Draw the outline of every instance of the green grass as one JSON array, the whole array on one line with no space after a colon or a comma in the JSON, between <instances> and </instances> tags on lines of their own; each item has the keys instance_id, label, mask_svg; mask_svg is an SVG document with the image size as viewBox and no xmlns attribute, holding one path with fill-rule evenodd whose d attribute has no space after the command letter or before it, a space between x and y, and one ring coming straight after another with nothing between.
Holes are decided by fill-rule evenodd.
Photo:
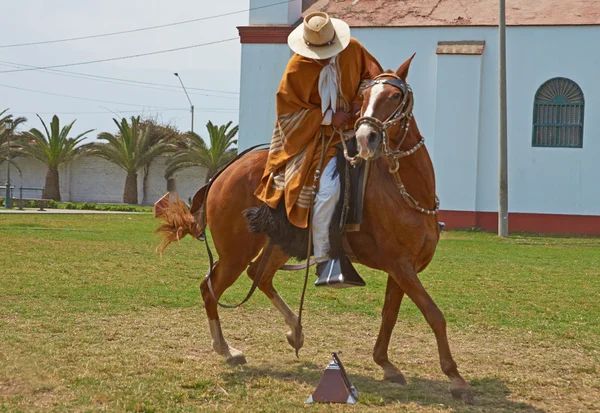
<instances>
[{"instance_id":1,"label":"green grass","mask_svg":"<svg viewBox=\"0 0 600 413\"><path fill-rule=\"evenodd\" d=\"M136 217L115 215L78 217L10 216L2 215L1 234L7 240L2 252L6 274L0 281L0 287L14 299L12 308L20 314L43 316L60 309L76 312L101 311L109 313L134 310L149 306L190 307L198 304L198 283L204 275L208 265L203 245L188 237L166 251L162 259L154 253L157 239L152 233L157 221L148 216ZM579 339L594 339L600 335L600 263L600 239L517 236L504 240L487 233L451 232L444 234L433 262L421 276L422 281L450 322L462 327L478 324L493 327L525 328L537 332L560 335L574 335ZM369 285L363 290L309 290L309 301L314 310L379 316L386 280L385 274L365 268L360 268ZM282 273L275 278L276 287L290 303L297 304L303 273ZM243 277L226 294L224 300L232 302L243 298L250 284L248 277ZM419 321L422 315L408 300L403 306L403 316ZM263 306L269 302L258 293L248 308ZM25 298L34 296L37 302L32 303Z\"/></svg>"},{"instance_id":2,"label":"green grass","mask_svg":"<svg viewBox=\"0 0 600 413\"><path fill-rule=\"evenodd\" d=\"M152 206L135 205L127 204L92 203L84 202L59 202L52 200L44 203L45 209L57 209L80 210L94 210L118 212L152 212L153 208ZM25 201L23 206L25 210L32 209L37 210L41 204L37 201ZM16 198L13 202L13 208L18 209L18 201ZM4 207L5 199L0 199L0 207Z\"/></svg>"},{"instance_id":3,"label":"green grass","mask_svg":"<svg viewBox=\"0 0 600 413\"><path fill-rule=\"evenodd\" d=\"M196 411L203 408L219 410L286 411L302 407L303 400L315 386L331 350L350 347L355 353L343 356L361 391L361 408L408 411L436 411L450 408L460 411L533 411L533 405L564 412L568 403L577 403L581 411L597 406L599 392L600 332L600 238L515 235L506 240L481 232L444 232L432 264L421 275L422 282L447 318L451 345L459 349L466 375L483 402L470 407L451 400L437 364L433 337L415 306L407 299L402 304L399 324L392 338L392 351L411 380L406 389L380 381L381 371L369 358L378 327L387 275L359 266L368 286L362 289L332 290L309 287L305 307L306 342L302 361L296 361L283 336L281 317L259 291L243 309L221 312L226 337L247 352L250 366L231 370L212 351L198 287L207 270L207 257L202 245L189 237L170 247L161 259L154 251L159 241L152 233L158 222L149 215L89 215L0 215L0 404L0 411ZM297 310L303 273L281 273L274 279L278 291ZM572 398L546 393L551 375L573 375L571 381L579 383L588 400L579 400L579 392L564 384ZM223 297L224 302L239 302L247 292L251 281L244 276ZM314 410L341 410L335 406L315 406Z\"/></svg>"}]
</instances>

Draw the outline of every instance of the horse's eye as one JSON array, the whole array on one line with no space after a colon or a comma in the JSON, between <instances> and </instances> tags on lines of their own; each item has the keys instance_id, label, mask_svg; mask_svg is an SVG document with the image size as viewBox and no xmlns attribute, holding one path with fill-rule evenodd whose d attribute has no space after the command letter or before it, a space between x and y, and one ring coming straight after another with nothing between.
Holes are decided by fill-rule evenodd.
<instances>
[{"instance_id":1,"label":"horse's eye","mask_svg":"<svg viewBox=\"0 0 600 413\"><path fill-rule=\"evenodd\" d=\"M397 93L393 94L390 98L392 100L399 100L401 97L402 96L401 93Z\"/></svg>"}]
</instances>

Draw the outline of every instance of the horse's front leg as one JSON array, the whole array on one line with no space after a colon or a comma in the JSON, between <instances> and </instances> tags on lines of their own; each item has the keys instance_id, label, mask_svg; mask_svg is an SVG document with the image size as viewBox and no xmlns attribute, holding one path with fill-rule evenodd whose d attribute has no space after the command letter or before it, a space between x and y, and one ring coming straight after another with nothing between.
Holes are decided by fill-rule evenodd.
<instances>
[{"instance_id":1,"label":"horse's front leg","mask_svg":"<svg viewBox=\"0 0 600 413\"><path fill-rule=\"evenodd\" d=\"M384 305L382 311L382 320L380 329L376 343L373 352L373 358L376 363L384 369L384 380L402 384L406 384L406 380L400 370L388 360L388 349L391 336L397 320L400 307L404 292L399 286L397 282L390 276L388 276Z\"/></svg>"},{"instance_id":2,"label":"horse's front leg","mask_svg":"<svg viewBox=\"0 0 600 413\"><path fill-rule=\"evenodd\" d=\"M429 295L421 283L414 268L410 265L403 265L398 270L391 273L390 274L402 289L417 306L422 313L435 334L439 353L441 368L444 373L448 376L451 382L450 390L454 398L469 401L472 397L468 385L458 371L456 363L452 357L447 337L446 328L446 321L443 314Z\"/></svg>"}]
</instances>

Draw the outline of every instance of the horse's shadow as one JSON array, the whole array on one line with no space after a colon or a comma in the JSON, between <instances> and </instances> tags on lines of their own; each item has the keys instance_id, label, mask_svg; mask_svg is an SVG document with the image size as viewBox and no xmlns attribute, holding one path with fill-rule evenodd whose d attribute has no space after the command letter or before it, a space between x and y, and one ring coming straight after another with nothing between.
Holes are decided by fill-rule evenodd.
<instances>
[{"instance_id":1,"label":"horse's shadow","mask_svg":"<svg viewBox=\"0 0 600 413\"><path fill-rule=\"evenodd\" d=\"M453 399L449 391L449 382L412 377L407 377L408 384L403 386L363 375L349 373L349 378L359 391L359 403L368 406L383 406L395 403L415 403L425 406L446 406L452 408L456 412L468 412L479 411L494 412L517 411L529 413L539 413L544 411L529 404L509 400L510 391L503 381L496 378L475 379L470 382L471 388L475 399L469 404ZM304 362L297 366L295 370L280 370L266 365L258 366L246 365L236 370L223 373L222 378L227 382L244 383L265 377L270 377L281 380L293 382L301 382L316 388L323 373L323 367L312 363Z\"/></svg>"}]
</instances>

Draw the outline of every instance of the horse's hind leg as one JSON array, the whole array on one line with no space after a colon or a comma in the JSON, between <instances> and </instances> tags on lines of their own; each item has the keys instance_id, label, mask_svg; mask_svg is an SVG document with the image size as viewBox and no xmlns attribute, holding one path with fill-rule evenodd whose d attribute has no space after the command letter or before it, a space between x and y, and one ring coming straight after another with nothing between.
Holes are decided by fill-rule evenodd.
<instances>
[{"instance_id":1,"label":"horse's hind leg","mask_svg":"<svg viewBox=\"0 0 600 413\"><path fill-rule=\"evenodd\" d=\"M446 321L444 315L426 291L418 278L416 271L411 266L405 265L398 271L390 274L402 289L417 306L434 332L436 338L442 371L448 376L451 381L451 385L450 389L453 396L458 399L469 401L472 397L468 385L458 371L457 365L452 356L448 342L446 330Z\"/></svg>"},{"instance_id":2,"label":"horse's hind leg","mask_svg":"<svg viewBox=\"0 0 600 413\"><path fill-rule=\"evenodd\" d=\"M202 294L209 323L212 340L212 347L216 353L225 357L227 362L232 365L242 364L247 363L242 352L230 346L225 339L223 335L219 318L217 305L209 289L205 278L201 283L200 287ZM219 299L225 290L233 284L244 270L252 258L251 253L234 255L232 254L221 254L219 262L216 265L211 276L211 281L216 298ZM250 258L242 256L249 254ZM258 244L257 249L261 247ZM257 250L254 255L259 252Z\"/></svg>"},{"instance_id":3,"label":"horse's hind leg","mask_svg":"<svg viewBox=\"0 0 600 413\"><path fill-rule=\"evenodd\" d=\"M288 261L290 257L281 251L281 249L275 246L264 269L258 288L269 298L274 306L283 316L285 322L291 329L285 334L289 344L296 349L300 349L303 345L303 333L300 333L298 338L295 334L295 327L298 322L298 317L294 312L282 298L275 289L272 282L277 270L283 266ZM264 250L260 255L248 269L247 274L253 280L257 273L260 263L263 258Z\"/></svg>"},{"instance_id":4,"label":"horse's hind leg","mask_svg":"<svg viewBox=\"0 0 600 413\"><path fill-rule=\"evenodd\" d=\"M406 384L406 380L400 370L388 360L388 348L392 332L397 321L399 311L404 292L392 277L388 276L384 305L382 311L382 320L380 329L376 343L373 352L373 358L376 363L384 369L384 380L402 384Z\"/></svg>"}]
</instances>

